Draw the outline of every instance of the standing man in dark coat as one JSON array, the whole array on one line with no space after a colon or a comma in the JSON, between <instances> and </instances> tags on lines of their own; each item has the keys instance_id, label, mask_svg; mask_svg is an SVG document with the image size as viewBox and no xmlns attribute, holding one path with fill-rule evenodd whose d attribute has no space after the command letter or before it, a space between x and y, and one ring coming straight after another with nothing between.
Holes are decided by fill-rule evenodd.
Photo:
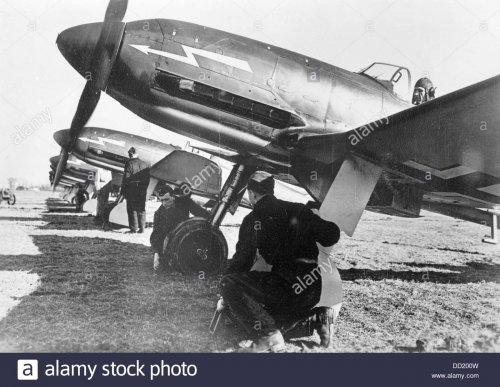
<instances>
[{"instance_id":1,"label":"standing man in dark coat","mask_svg":"<svg viewBox=\"0 0 500 387\"><path fill-rule=\"evenodd\" d=\"M160 268L160 264L163 260L163 254L167 236L173 230L182 222L189 219L191 213L195 217L208 218L209 212L196 203L191 198L191 188L187 187L187 183L183 183L179 188L173 189L167 185L158 189L156 195L161 200L162 204L155 213L154 218L153 231L150 237L151 246L154 254L153 267L155 271Z\"/></svg>"},{"instance_id":2,"label":"standing man in dark coat","mask_svg":"<svg viewBox=\"0 0 500 387\"><path fill-rule=\"evenodd\" d=\"M248 182L248 193L253 209L244 219L240 228L236 251L221 282L223 300L233 317L252 337L254 343L250 350L255 352L276 351L284 347L284 341L280 328L282 322L299 321L309 316L312 310L320 300L321 290L321 273L318 264L318 249L316 242L324 246L331 246L339 241L340 231L336 224L324 220L310 210L306 205L278 200L274 195L274 178L265 172L255 172ZM249 271L259 255L272 267L270 272ZM305 289L301 286L304 282L308 283Z\"/></svg>"},{"instance_id":3,"label":"standing man in dark coat","mask_svg":"<svg viewBox=\"0 0 500 387\"><path fill-rule=\"evenodd\" d=\"M141 160L135 148L131 147L128 152L129 158L125 165L122 187L122 194L127 201L127 210L129 223L130 233L143 233L145 226L145 216L146 218L145 206L147 198L147 189L150 181L149 168L150 166L145 162Z\"/></svg>"}]
</instances>

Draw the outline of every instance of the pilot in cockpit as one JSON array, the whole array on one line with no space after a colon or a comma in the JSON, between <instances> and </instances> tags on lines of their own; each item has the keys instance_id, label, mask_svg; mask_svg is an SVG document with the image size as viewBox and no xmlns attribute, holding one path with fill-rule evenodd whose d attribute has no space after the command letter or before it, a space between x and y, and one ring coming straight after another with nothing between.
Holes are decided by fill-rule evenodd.
<instances>
[{"instance_id":1,"label":"pilot in cockpit","mask_svg":"<svg viewBox=\"0 0 500 387\"><path fill-rule=\"evenodd\" d=\"M432 81L427 78L420 78L416 83L414 88L412 100L412 104L417 105L427 102L435 98L436 87L434 87Z\"/></svg>"}]
</instances>

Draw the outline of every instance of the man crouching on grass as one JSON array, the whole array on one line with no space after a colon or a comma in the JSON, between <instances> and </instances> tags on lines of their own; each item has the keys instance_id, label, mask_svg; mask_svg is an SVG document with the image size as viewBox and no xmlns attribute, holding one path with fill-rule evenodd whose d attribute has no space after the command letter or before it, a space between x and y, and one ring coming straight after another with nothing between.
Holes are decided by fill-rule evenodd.
<instances>
[{"instance_id":1,"label":"man crouching on grass","mask_svg":"<svg viewBox=\"0 0 500 387\"><path fill-rule=\"evenodd\" d=\"M197 217L202 217L207 218L209 213L199 205L191 199L191 187L186 183L182 183L179 187L174 189L167 185L163 185L155 192L162 204L154 214L153 232L150 237L151 246L154 254L153 259L153 268L155 271L159 270L161 264L167 265L163 255L166 246L168 234L173 230L181 223L189 219L190 213Z\"/></svg>"},{"instance_id":2,"label":"man crouching on grass","mask_svg":"<svg viewBox=\"0 0 500 387\"><path fill-rule=\"evenodd\" d=\"M248 196L254 210L246 216L241 225L235 253L221 281L223 301L237 323L243 327L253 340L253 346L243 351L258 352L284 350L285 343L280 328L282 321L297 322L310 316L312 310L320 300L322 285L320 275L304 289L297 291L297 279L319 272L317 242L324 246L331 246L339 241L340 231L336 224L325 220L314 214L306 205L278 200L274 195L274 178L265 172L255 172L248 182ZM268 272L250 271L257 256L261 256L272 269Z\"/></svg>"}]
</instances>

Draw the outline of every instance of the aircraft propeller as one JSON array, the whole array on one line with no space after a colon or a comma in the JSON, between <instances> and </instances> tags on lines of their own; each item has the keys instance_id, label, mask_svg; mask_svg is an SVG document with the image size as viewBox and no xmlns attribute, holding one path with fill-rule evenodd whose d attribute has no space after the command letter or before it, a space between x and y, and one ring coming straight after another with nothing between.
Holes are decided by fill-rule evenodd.
<instances>
[{"instance_id":1,"label":"aircraft propeller","mask_svg":"<svg viewBox=\"0 0 500 387\"><path fill-rule=\"evenodd\" d=\"M73 149L80 130L86 125L93 113L100 98L101 92L106 90L113 65L118 53L126 24L122 22L128 6L128 0L110 0L105 15L104 22L84 25L71 28L64 31L59 35L56 42L60 50L70 63L78 62L76 67L87 80L70 127L69 134L61 146L60 158L56 170L53 182L54 190L58 183L66 166L69 155ZM100 29L99 35L96 33Z\"/></svg>"}]
</instances>

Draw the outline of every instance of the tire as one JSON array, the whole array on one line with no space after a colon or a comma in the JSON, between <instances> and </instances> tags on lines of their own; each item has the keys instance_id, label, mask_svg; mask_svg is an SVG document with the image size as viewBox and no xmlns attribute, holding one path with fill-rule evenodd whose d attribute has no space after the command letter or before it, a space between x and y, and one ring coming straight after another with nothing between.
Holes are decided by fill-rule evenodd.
<instances>
[{"instance_id":1,"label":"tire","mask_svg":"<svg viewBox=\"0 0 500 387\"><path fill-rule=\"evenodd\" d=\"M8 200L8 204L11 205L15 205L16 201L16 197L13 193Z\"/></svg>"},{"instance_id":2,"label":"tire","mask_svg":"<svg viewBox=\"0 0 500 387\"><path fill-rule=\"evenodd\" d=\"M214 227L203 218L191 218L179 224L169 235L169 241L164 252L164 256L173 264L176 269L186 275L198 274L202 272L205 274L214 274L223 269L227 260L228 250L227 242L223 234L219 229Z\"/></svg>"}]
</instances>

